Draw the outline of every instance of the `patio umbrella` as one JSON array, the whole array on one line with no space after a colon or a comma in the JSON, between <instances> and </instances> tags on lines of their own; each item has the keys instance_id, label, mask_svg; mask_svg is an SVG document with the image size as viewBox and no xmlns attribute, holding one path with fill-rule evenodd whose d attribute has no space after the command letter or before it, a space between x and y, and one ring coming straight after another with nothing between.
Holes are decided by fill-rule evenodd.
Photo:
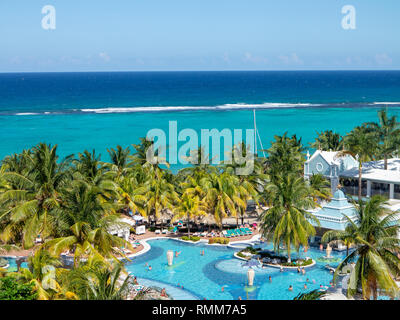
<instances>
[{"instance_id":1,"label":"patio umbrella","mask_svg":"<svg viewBox=\"0 0 400 320\"><path fill-rule=\"evenodd\" d=\"M241 267L247 267L251 268L255 266L259 266L260 264L260 262L258 260L252 259L248 261L247 261L241 265L243 266Z\"/></svg>"}]
</instances>

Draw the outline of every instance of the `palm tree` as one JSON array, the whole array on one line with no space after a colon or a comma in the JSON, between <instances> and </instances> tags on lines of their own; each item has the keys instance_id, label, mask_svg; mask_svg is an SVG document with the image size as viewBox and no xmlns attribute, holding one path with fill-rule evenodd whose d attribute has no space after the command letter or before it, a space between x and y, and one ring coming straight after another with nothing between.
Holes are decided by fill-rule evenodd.
<instances>
[{"instance_id":1,"label":"palm tree","mask_svg":"<svg viewBox=\"0 0 400 320\"><path fill-rule=\"evenodd\" d=\"M358 197L359 203L362 199L362 166L363 162L371 161L378 147L377 142L377 136L366 127L364 126L358 126L352 130L349 134L345 136L344 141L344 150L339 152L338 155L339 156L351 155L357 159L359 163L358 173Z\"/></svg>"},{"instance_id":2,"label":"palm tree","mask_svg":"<svg viewBox=\"0 0 400 320\"><path fill-rule=\"evenodd\" d=\"M327 151L340 151L343 145L343 137L337 133L336 133L331 130L327 130L319 133L317 132L318 137L315 140L315 142L311 144L311 147L315 149Z\"/></svg>"},{"instance_id":3,"label":"palm tree","mask_svg":"<svg viewBox=\"0 0 400 320\"><path fill-rule=\"evenodd\" d=\"M348 296L352 297L360 288L362 291L363 298L369 300L372 296L376 300L378 296L378 290L389 296L394 297L398 295L399 289L393 277L400 275L400 260L395 253L399 249L400 241L397 236L400 229L396 213L390 211L384 207L386 200L380 196L373 196L367 203L359 202L357 210L357 223L346 216L349 223L346 231L342 233L331 233L326 236L324 240L340 240L349 237L355 245L355 250L349 254L340 264L337 268L333 279L336 280L338 273L348 264L355 262L355 266L351 272L348 292Z\"/></svg>"},{"instance_id":4,"label":"palm tree","mask_svg":"<svg viewBox=\"0 0 400 320\"><path fill-rule=\"evenodd\" d=\"M246 202L239 196L242 189L240 188L238 177L227 172L219 174L212 172L200 180L200 185L204 193L203 201L207 203L207 211L214 216L215 220L222 230L223 223L223 219L230 215L234 217L238 217L238 208L246 209Z\"/></svg>"},{"instance_id":5,"label":"palm tree","mask_svg":"<svg viewBox=\"0 0 400 320\"><path fill-rule=\"evenodd\" d=\"M279 250L280 243L284 243L287 249L288 255L288 261L291 262L291 248L292 244L298 252L301 245L307 246L309 236L315 235L315 230L310 221L314 221L319 226L319 221L315 216L306 210L317 206L310 194L310 189L305 182L303 178L293 174L288 175L278 176L267 186L265 196L267 202L271 207L263 213L261 217L262 224L261 227L263 235L273 241L275 249Z\"/></svg>"},{"instance_id":6,"label":"palm tree","mask_svg":"<svg viewBox=\"0 0 400 320\"><path fill-rule=\"evenodd\" d=\"M162 211L168 209L172 211L174 210L174 204L178 202L178 195L175 190L175 186L166 179L166 172L158 168L153 169L149 169L149 173L148 179L143 186L145 189L143 197L147 201L143 205L144 214L148 217L153 217L155 224L160 216Z\"/></svg>"},{"instance_id":7,"label":"palm tree","mask_svg":"<svg viewBox=\"0 0 400 320\"><path fill-rule=\"evenodd\" d=\"M103 202L99 198L99 189L93 186L89 186L83 182L77 182L75 186L63 195L63 207L59 210L58 221L60 237L48 241L44 244L45 248L55 255L59 255L66 250L71 250L74 254L74 265L77 266L82 258L91 255L95 255L104 259L111 258L117 259L116 255L124 255L120 249L123 246L131 247L130 243L116 236L110 234L109 230L113 228L120 227L124 225L114 211L113 206Z\"/></svg>"},{"instance_id":8,"label":"palm tree","mask_svg":"<svg viewBox=\"0 0 400 320\"><path fill-rule=\"evenodd\" d=\"M314 196L315 200L320 199L326 200L332 197L331 190L329 183L329 181L321 174L314 174L310 177L309 182L312 194Z\"/></svg>"},{"instance_id":9,"label":"palm tree","mask_svg":"<svg viewBox=\"0 0 400 320\"><path fill-rule=\"evenodd\" d=\"M116 149L112 148L108 149L107 150L111 159L111 163L106 164L106 168L107 167L112 171L117 172L117 178L121 177L119 176L124 176L128 174L132 164L133 163L129 162L130 156L130 149L128 146L125 150L119 145L117 145Z\"/></svg>"},{"instance_id":10,"label":"palm tree","mask_svg":"<svg viewBox=\"0 0 400 320\"><path fill-rule=\"evenodd\" d=\"M176 207L174 219L182 218L186 218L187 222L188 232L188 236L190 239L190 220L199 216L203 216L207 214L205 211L205 204L200 200L199 196L194 196L189 193L184 193L181 198L177 207Z\"/></svg>"},{"instance_id":11,"label":"palm tree","mask_svg":"<svg viewBox=\"0 0 400 320\"><path fill-rule=\"evenodd\" d=\"M387 110L383 109L378 112L379 123L373 122L367 124L378 136L380 141L379 145L379 149L384 158L384 169L387 170L388 168L388 158L398 151L398 147L400 140L400 127L396 116L388 117Z\"/></svg>"},{"instance_id":12,"label":"palm tree","mask_svg":"<svg viewBox=\"0 0 400 320\"><path fill-rule=\"evenodd\" d=\"M305 158L303 154L304 149L301 142L301 139L297 139L296 134L291 137L287 137L287 132L282 136L275 136L275 141L271 145L270 149L266 150L269 154L267 163L268 167L268 173L271 177L272 180L275 175L293 173L295 172L301 174L303 165Z\"/></svg>"},{"instance_id":13,"label":"palm tree","mask_svg":"<svg viewBox=\"0 0 400 320\"><path fill-rule=\"evenodd\" d=\"M300 293L292 300L321 300L319 299L327 294L328 293L321 291L318 290L318 289L305 293Z\"/></svg>"},{"instance_id":14,"label":"palm tree","mask_svg":"<svg viewBox=\"0 0 400 320\"><path fill-rule=\"evenodd\" d=\"M35 290L37 293L37 298L40 300L67 299L77 299L76 295L62 287L58 280L58 275L62 269L55 269L61 266L61 262L57 257L53 256L46 250L39 248L35 253L35 254L28 259L28 265L29 269L23 269L18 273L13 274L17 280L22 280L27 281L33 285Z\"/></svg>"},{"instance_id":15,"label":"palm tree","mask_svg":"<svg viewBox=\"0 0 400 320\"><path fill-rule=\"evenodd\" d=\"M131 281L131 276L122 276L125 271L122 263L116 262L111 265L105 264L101 261L95 260L70 271L64 279L70 289L77 293L80 299L85 300L126 300L129 293L129 284Z\"/></svg>"},{"instance_id":16,"label":"palm tree","mask_svg":"<svg viewBox=\"0 0 400 320\"><path fill-rule=\"evenodd\" d=\"M65 168L65 161L58 165L57 161L58 157L56 153L57 146L52 147L42 143L32 149L32 152L24 152L21 157L24 157L23 163L26 163L26 168L20 172L7 170L2 173L2 178L7 184L6 188L0 197L0 202L5 211L0 218L8 216L9 222L2 233L2 240L8 241L17 237L22 237L23 248L31 248L34 244L34 240L39 233L45 238L50 235L53 227L51 211L60 206L60 191L70 180L70 176ZM6 167L11 164L8 160Z\"/></svg>"}]
</instances>

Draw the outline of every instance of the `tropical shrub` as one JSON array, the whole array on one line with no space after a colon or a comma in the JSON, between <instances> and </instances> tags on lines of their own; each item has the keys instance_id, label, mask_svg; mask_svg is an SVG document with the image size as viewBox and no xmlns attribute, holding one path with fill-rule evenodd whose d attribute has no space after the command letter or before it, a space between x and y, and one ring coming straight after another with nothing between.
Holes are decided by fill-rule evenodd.
<instances>
[{"instance_id":1,"label":"tropical shrub","mask_svg":"<svg viewBox=\"0 0 400 320\"><path fill-rule=\"evenodd\" d=\"M189 236L191 237L185 236L184 235L181 239L185 241L189 241L196 242L200 240L200 237L194 236Z\"/></svg>"},{"instance_id":2,"label":"tropical shrub","mask_svg":"<svg viewBox=\"0 0 400 320\"><path fill-rule=\"evenodd\" d=\"M208 243L211 244L217 243L220 244L229 244L229 239L221 237L217 237L215 238L210 238Z\"/></svg>"},{"instance_id":3,"label":"tropical shrub","mask_svg":"<svg viewBox=\"0 0 400 320\"><path fill-rule=\"evenodd\" d=\"M34 290L34 285L31 283L20 283L14 278L10 276L6 276L8 277L0 278L0 300L36 300L38 294Z\"/></svg>"}]
</instances>

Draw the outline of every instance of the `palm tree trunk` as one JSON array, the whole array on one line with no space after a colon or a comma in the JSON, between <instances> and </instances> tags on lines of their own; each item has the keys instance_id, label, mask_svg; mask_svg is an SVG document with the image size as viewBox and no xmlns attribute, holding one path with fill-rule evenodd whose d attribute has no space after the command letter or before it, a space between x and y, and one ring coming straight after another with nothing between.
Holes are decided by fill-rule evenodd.
<instances>
[{"instance_id":1,"label":"palm tree trunk","mask_svg":"<svg viewBox=\"0 0 400 320\"><path fill-rule=\"evenodd\" d=\"M189 239L190 239L190 217L188 213L187 218L188 235Z\"/></svg>"},{"instance_id":2,"label":"palm tree trunk","mask_svg":"<svg viewBox=\"0 0 400 320\"><path fill-rule=\"evenodd\" d=\"M360 160L359 168L359 172L358 185L359 183L358 190L358 199L360 203L362 200L362 164Z\"/></svg>"},{"instance_id":3,"label":"palm tree trunk","mask_svg":"<svg viewBox=\"0 0 400 320\"><path fill-rule=\"evenodd\" d=\"M290 241L289 239L286 243L288 256L288 263L291 263L291 258L290 245Z\"/></svg>"},{"instance_id":4,"label":"palm tree trunk","mask_svg":"<svg viewBox=\"0 0 400 320\"><path fill-rule=\"evenodd\" d=\"M388 158L386 154L384 156L384 170L387 170L388 168Z\"/></svg>"}]
</instances>

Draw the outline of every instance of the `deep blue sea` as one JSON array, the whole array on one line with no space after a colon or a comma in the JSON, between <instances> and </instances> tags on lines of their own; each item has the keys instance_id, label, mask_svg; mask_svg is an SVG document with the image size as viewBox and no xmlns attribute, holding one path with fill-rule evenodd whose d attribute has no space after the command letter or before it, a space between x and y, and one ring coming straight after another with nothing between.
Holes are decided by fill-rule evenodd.
<instances>
[{"instance_id":1,"label":"deep blue sea","mask_svg":"<svg viewBox=\"0 0 400 320\"><path fill-rule=\"evenodd\" d=\"M0 158L42 142L58 144L60 157L92 148L102 155L103 160L108 160L107 148L120 144L125 147L138 142L138 138L145 136L150 129L159 128L168 131L168 123L173 120L178 121L178 129L191 128L198 132L202 129L242 129L253 128L253 109L257 110L257 125L264 147L268 147L274 135L287 132L300 136L306 144L314 140L317 131L328 129L344 134L363 122L376 120L377 109L388 106L391 114L400 115L400 71L261 72L152 72L100 73L34 73L0 74Z\"/></svg>"}]
</instances>

